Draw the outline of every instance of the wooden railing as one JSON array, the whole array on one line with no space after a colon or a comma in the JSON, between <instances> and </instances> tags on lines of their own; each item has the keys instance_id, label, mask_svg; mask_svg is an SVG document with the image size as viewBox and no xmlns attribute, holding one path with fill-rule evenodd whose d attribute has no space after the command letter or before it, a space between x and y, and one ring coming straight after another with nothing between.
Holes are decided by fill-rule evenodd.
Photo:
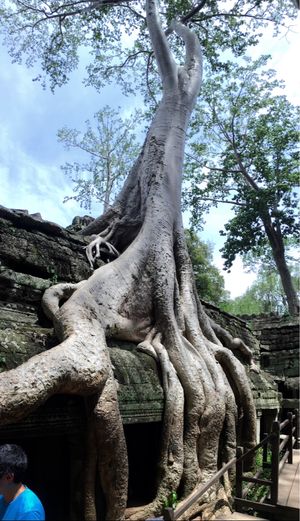
<instances>
[{"instance_id":1,"label":"wooden railing","mask_svg":"<svg viewBox=\"0 0 300 521\"><path fill-rule=\"evenodd\" d=\"M163 521L175 521L180 519L186 511L192 507L230 468L236 465L236 489L235 502L236 510L239 511L244 507L250 507L257 511L274 512L278 501L278 485L280 473L286 461L291 464L293 461L293 447L294 443L298 438L298 410L293 413L288 413L288 417L285 421L281 423L277 421L273 422L272 429L270 434L265 434L263 440L250 450L244 453L242 447L237 447L237 455L226 464L205 484L198 487L184 500L180 504L177 508L165 508L163 514ZM263 447L263 461L262 468L253 476L244 475L244 461L261 447ZM249 491L257 484L262 484L269 488L264 497L258 502L246 500ZM271 468L271 474L270 479L265 479L260 477L264 469ZM271 450L271 463L267 462L268 449L269 445ZM249 484L243 490L243 482L247 482ZM286 434L281 433L286 428ZM268 503L265 502L268 497Z\"/></svg>"},{"instance_id":2,"label":"wooden railing","mask_svg":"<svg viewBox=\"0 0 300 521\"><path fill-rule=\"evenodd\" d=\"M164 521L172 521L180 519L184 513L200 499L202 495L222 477L236 462L237 458L235 457L222 467L206 484L196 488L186 499L182 501L180 505L174 511L172 508L168 508L164 509Z\"/></svg>"},{"instance_id":3,"label":"wooden railing","mask_svg":"<svg viewBox=\"0 0 300 521\"><path fill-rule=\"evenodd\" d=\"M254 448L243 455L243 448L238 448L237 456L236 477L236 485L235 506L238 511L246 507L259 512L274 512L278 502L278 492L279 476L283 467L286 462L293 464L293 447L298 437L298 410L294 413L288 412L288 417L285 421L281 423L277 421L273 422L272 429L270 434L265 434L263 440ZM263 446L263 458L262 467L253 478L243 474L243 461L247 455ZM262 498L258 501L253 501L246 499L248 494L256 484L265 485L266 491ZM261 478L263 471L270 468L270 479ZM267 462L268 446L271 450L271 463ZM248 486L243 489L243 482L249 482ZM282 432L286 430L285 434Z\"/></svg>"}]
</instances>

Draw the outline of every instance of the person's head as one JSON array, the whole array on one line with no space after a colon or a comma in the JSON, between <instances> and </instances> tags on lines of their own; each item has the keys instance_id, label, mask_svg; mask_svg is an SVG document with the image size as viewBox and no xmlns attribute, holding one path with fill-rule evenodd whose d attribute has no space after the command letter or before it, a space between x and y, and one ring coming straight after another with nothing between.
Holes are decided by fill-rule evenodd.
<instances>
[{"instance_id":1,"label":"person's head","mask_svg":"<svg viewBox=\"0 0 300 521\"><path fill-rule=\"evenodd\" d=\"M17 445L11 444L7 444L3 445L0 445L0 493L4 493L5 487L10 484L17 484L21 483L24 477L25 473L27 469L27 457L25 453L21 447Z\"/></svg>"}]
</instances>

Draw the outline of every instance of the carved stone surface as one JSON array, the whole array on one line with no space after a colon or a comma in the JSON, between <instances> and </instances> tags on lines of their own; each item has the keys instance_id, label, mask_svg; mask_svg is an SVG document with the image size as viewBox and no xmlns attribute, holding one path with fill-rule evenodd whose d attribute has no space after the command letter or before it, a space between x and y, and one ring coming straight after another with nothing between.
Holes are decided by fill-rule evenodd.
<instances>
[{"instance_id":1,"label":"carved stone surface","mask_svg":"<svg viewBox=\"0 0 300 521\"><path fill-rule=\"evenodd\" d=\"M264 370L273 375L273 377L277 382L285 400L285 407L290 408L300 407L295 400L299 395L299 321L297 318L285 317L280 318L278 317L261 317L251 321L252 330L260 345L260 354L261 366ZM289 404L286 399L294 399Z\"/></svg>"},{"instance_id":2,"label":"carved stone surface","mask_svg":"<svg viewBox=\"0 0 300 521\"><path fill-rule=\"evenodd\" d=\"M111 347L111 358L115 369L114 373L119 385L118 393L119 397L120 410L124 423L139 423L161 421L163 413L164 401L164 397L159 374L159 369L155 360L150 356L144 353L138 352L135 345L122 342L111 341L109 344Z\"/></svg>"},{"instance_id":3,"label":"carved stone surface","mask_svg":"<svg viewBox=\"0 0 300 521\"><path fill-rule=\"evenodd\" d=\"M51 222L38 220L28 215L19 213L0 207L1 273L1 290L9 290L9 300L38 302L43 291L52 284L60 281L77 282L90 276L91 271L85 257L84 248L88 241L77 235L69 232Z\"/></svg>"}]
</instances>

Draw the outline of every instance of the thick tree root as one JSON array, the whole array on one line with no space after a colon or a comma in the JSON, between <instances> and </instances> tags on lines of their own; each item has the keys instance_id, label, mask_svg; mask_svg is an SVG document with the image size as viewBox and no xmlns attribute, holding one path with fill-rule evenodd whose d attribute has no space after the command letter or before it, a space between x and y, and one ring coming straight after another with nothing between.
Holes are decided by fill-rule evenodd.
<instances>
[{"instance_id":1,"label":"thick tree root","mask_svg":"<svg viewBox=\"0 0 300 521\"><path fill-rule=\"evenodd\" d=\"M0 414L0 420L1 424L16 422L28 414L54 394L64 393L73 394L91 394L99 390L104 385L109 369L109 363L101 354L101 342L105 339L96 336L94 332L89 333L90 325L82 321L81 328L86 329L84 339L78 334L74 333L59 345L46 352L38 354L20 366L8 372L1 373Z\"/></svg>"},{"instance_id":2,"label":"thick tree root","mask_svg":"<svg viewBox=\"0 0 300 521\"><path fill-rule=\"evenodd\" d=\"M184 397L183 390L173 366L170 360L166 349L161 342L161 334L157 333L155 327L147 336L147 340L137 347L152 354L159 361L163 377L163 387L165 395L165 405L163 425L162 441L157 475L158 485L156 496L154 500L149 504L137 509L130 509L127 514L127 519L136 520L144 519L152 515L159 515L166 500L170 492L178 489L182 476L184 456L183 445L183 431ZM149 349L149 343L153 349Z\"/></svg>"},{"instance_id":3,"label":"thick tree root","mask_svg":"<svg viewBox=\"0 0 300 521\"><path fill-rule=\"evenodd\" d=\"M98 466L101 484L106 500L106 519L109 521L120 521L124 518L127 500L128 478L128 471L127 450L118 403L116 385L112 374L107 380L103 390L99 396L94 412L94 420L98 458Z\"/></svg>"}]
</instances>

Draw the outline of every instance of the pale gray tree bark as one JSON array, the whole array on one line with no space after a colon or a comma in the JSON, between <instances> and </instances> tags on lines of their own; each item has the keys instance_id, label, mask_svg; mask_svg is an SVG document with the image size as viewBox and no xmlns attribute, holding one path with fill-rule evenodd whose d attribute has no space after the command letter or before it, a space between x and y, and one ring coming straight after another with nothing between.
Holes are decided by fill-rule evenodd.
<instances>
[{"instance_id":1,"label":"pale gray tree bark","mask_svg":"<svg viewBox=\"0 0 300 521\"><path fill-rule=\"evenodd\" d=\"M255 444L255 409L245 370L231 350L240 348L249 361L251 356L247 347L210 321L199 302L194 283L191 264L187 253L180 207L182 170L186 129L201 84L202 62L200 45L195 35L179 22L172 27L185 42L186 56L184 66L178 66L171 53L158 17L155 0L147 0L147 22L163 85L163 95L146 138L142 151L114 205L101 217L85 229L85 235L97 233L98 237L88 246L88 255L92 262L105 240L121 253L116 260L96 270L88 280L76 285L56 285L46 291L43 300L44 310L52 320L61 343L52 349L34 357L16 369L0 375L0 419L3 424L15 421L25 415L55 393L66 393L90 396L91 412L89 421L85 517L88 521L98 519L95 507L95 478L98 471L106 500L108 520L141 519L160 513L165 497L180 486L184 494L190 493L197 484L206 482L222 464L234 455L239 431L246 449ZM117 388L106 340L110 337L136 342L138 348L152 355L162 367L165 408L157 493L151 504L126 511L128 476L127 452L117 395ZM204 498L203 512L213 511L218 499L228 497L220 482ZM60 308L60 301L68 299Z\"/></svg>"}]
</instances>

